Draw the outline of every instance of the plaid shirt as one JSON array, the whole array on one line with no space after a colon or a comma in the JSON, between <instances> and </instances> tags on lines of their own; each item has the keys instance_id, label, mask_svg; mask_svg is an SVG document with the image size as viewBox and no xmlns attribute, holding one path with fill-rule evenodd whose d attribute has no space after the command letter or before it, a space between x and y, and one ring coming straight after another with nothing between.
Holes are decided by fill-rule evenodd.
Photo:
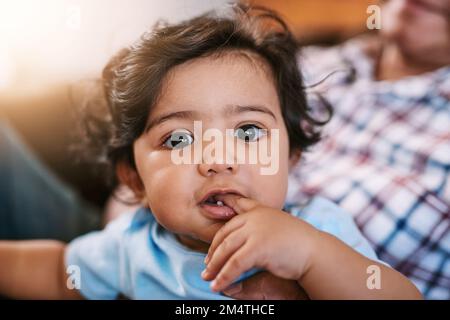
<instances>
[{"instance_id":1,"label":"plaid shirt","mask_svg":"<svg viewBox=\"0 0 450 320\"><path fill-rule=\"evenodd\" d=\"M411 279L427 299L450 299L450 85L450 65L433 72L394 81L374 81L374 62L364 49L369 39L357 38L337 47L327 49L307 48L298 59L308 85L316 82L333 72L337 71L317 88L332 105L335 113L332 119L324 128L324 139L303 156L301 163L292 169L290 179L288 202L319 195L330 199L352 214L358 226L374 248L379 258Z\"/></svg>"}]
</instances>

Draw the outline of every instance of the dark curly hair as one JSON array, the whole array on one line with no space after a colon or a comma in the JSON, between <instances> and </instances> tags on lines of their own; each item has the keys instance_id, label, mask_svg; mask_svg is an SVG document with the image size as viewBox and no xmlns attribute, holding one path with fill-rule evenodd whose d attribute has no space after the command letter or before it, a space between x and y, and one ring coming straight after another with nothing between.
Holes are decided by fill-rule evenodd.
<instances>
[{"instance_id":1,"label":"dark curly hair","mask_svg":"<svg viewBox=\"0 0 450 320\"><path fill-rule=\"evenodd\" d=\"M317 128L327 122L329 118L323 121L314 118L308 105L302 78L297 61L300 45L279 15L267 8L242 5L233 5L229 14L220 16L213 12L173 25L162 22L157 23L151 31L147 32L133 45L118 52L104 68L101 82L108 112L99 114L85 109L84 140L89 146L85 150L95 150L96 158L107 165L110 179L115 183L114 171L115 165L120 161L126 161L131 167L135 167L133 152L133 143L144 131L151 108L156 104L164 78L172 68L192 59L219 54L229 50L254 52L265 61L270 68L276 87L283 117L289 137L290 153L300 150L304 151L320 139L320 132ZM332 109L327 106L330 117Z\"/></svg>"}]
</instances>

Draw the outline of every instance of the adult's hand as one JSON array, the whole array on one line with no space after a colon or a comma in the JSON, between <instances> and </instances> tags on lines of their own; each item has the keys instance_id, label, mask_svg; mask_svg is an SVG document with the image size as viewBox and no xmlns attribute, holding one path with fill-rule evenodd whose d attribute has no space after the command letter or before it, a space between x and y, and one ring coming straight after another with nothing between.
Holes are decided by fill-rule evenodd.
<instances>
[{"instance_id":1,"label":"adult's hand","mask_svg":"<svg viewBox=\"0 0 450 320\"><path fill-rule=\"evenodd\" d=\"M257 274L224 290L223 293L228 296L235 299L250 300L305 300L309 299L304 290L298 285L297 281L280 278L268 272L264 272L257 273Z\"/></svg>"}]
</instances>

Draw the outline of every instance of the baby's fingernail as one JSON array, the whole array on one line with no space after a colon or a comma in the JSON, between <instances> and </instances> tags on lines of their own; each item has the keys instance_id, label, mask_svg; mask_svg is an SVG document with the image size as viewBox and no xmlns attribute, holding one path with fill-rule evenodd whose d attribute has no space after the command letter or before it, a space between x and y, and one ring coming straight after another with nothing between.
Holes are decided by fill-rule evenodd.
<instances>
[{"instance_id":1,"label":"baby's fingernail","mask_svg":"<svg viewBox=\"0 0 450 320\"><path fill-rule=\"evenodd\" d=\"M216 279L215 281L214 279L211 283L211 285L210 285L213 291L218 291L216 289L217 283Z\"/></svg>"},{"instance_id":2,"label":"baby's fingernail","mask_svg":"<svg viewBox=\"0 0 450 320\"><path fill-rule=\"evenodd\" d=\"M230 286L224 290L223 289L223 293L229 296L232 296L242 291L242 283L240 282L235 284L234 284Z\"/></svg>"},{"instance_id":3,"label":"baby's fingernail","mask_svg":"<svg viewBox=\"0 0 450 320\"><path fill-rule=\"evenodd\" d=\"M202 271L201 276L204 278L208 276L208 272L206 269Z\"/></svg>"},{"instance_id":4,"label":"baby's fingernail","mask_svg":"<svg viewBox=\"0 0 450 320\"><path fill-rule=\"evenodd\" d=\"M209 263L209 255L207 255L204 260L204 263L207 264Z\"/></svg>"}]
</instances>

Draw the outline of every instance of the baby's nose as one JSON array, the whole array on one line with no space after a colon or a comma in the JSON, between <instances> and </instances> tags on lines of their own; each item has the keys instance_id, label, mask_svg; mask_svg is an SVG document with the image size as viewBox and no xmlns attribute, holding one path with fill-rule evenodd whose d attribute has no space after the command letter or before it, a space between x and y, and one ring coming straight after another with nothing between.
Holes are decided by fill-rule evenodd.
<instances>
[{"instance_id":1,"label":"baby's nose","mask_svg":"<svg viewBox=\"0 0 450 320\"><path fill-rule=\"evenodd\" d=\"M213 163L211 164L203 163L198 165L199 172L204 176L206 177L211 176L216 174L225 173L234 174L237 172L238 166L237 164L225 164Z\"/></svg>"}]
</instances>

